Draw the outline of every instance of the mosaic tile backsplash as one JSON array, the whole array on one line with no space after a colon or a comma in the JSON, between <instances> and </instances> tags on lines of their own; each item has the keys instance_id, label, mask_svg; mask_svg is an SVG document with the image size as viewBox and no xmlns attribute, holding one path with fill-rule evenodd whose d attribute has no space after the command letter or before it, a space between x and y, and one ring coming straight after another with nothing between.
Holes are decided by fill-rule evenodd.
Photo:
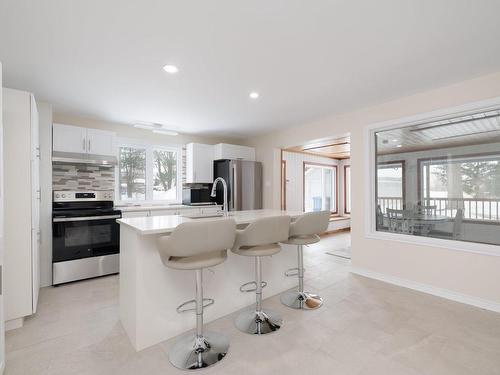
<instances>
[{"instance_id":1,"label":"mosaic tile backsplash","mask_svg":"<svg viewBox=\"0 0 500 375\"><path fill-rule=\"evenodd\" d=\"M92 190L114 190L115 182L115 178L114 167L105 167L92 165L59 163L53 163L53 167L52 180L53 190L77 191Z\"/></svg>"}]
</instances>

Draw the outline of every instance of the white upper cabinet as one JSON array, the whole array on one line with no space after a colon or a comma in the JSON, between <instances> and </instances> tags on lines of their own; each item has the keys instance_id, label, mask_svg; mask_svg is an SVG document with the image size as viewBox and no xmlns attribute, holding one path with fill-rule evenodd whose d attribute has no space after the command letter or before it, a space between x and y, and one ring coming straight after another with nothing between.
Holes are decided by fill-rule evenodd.
<instances>
[{"instance_id":1,"label":"white upper cabinet","mask_svg":"<svg viewBox=\"0 0 500 375\"><path fill-rule=\"evenodd\" d=\"M100 130L92 129L87 129L87 152L90 154L102 155L111 156L115 155L115 149L114 145L115 139L115 134L112 132Z\"/></svg>"},{"instance_id":2,"label":"white upper cabinet","mask_svg":"<svg viewBox=\"0 0 500 375\"><path fill-rule=\"evenodd\" d=\"M215 155L214 160L225 159L230 159L234 160L238 159L251 161L255 161L255 149L252 147L243 146L221 143L216 145L215 146Z\"/></svg>"},{"instance_id":3,"label":"white upper cabinet","mask_svg":"<svg viewBox=\"0 0 500 375\"><path fill-rule=\"evenodd\" d=\"M73 126L58 124L53 124L53 151L67 152L80 153L86 153L86 129L84 128Z\"/></svg>"},{"instance_id":4,"label":"white upper cabinet","mask_svg":"<svg viewBox=\"0 0 500 375\"><path fill-rule=\"evenodd\" d=\"M186 147L186 183L213 183L213 170L214 150L214 146L210 145L195 143L189 143Z\"/></svg>"},{"instance_id":5,"label":"white upper cabinet","mask_svg":"<svg viewBox=\"0 0 500 375\"><path fill-rule=\"evenodd\" d=\"M79 153L85 153L97 155L111 156L115 155L115 133L107 131L92 129L60 124L53 124L53 151Z\"/></svg>"}]
</instances>

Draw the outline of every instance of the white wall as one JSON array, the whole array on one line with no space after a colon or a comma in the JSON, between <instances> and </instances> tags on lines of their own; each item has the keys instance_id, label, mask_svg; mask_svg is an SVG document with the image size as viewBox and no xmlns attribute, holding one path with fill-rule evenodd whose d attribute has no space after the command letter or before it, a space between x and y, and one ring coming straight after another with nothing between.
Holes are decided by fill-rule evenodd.
<instances>
[{"instance_id":1,"label":"white wall","mask_svg":"<svg viewBox=\"0 0 500 375\"><path fill-rule=\"evenodd\" d=\"M51 159L52 155L52 105L42 102L37 102L40 130L39 134L40 142L40 184L41 190L40 213L40 229L41 233L40 254L40 279L41 287L52 285L52 163Z\"/></svg>"},{"instance_id":2,"label":"white wall","mask_svg":"<svg viewBox=\"0 0 500 375\"><path fill-rule=\"evenodd\" d=\"M280 207L280 149L310 141L334 136L351 135L352 201L352 246L353 266L377 274L408 281L414 284L430 286L434 290L444 290L479 301L495 302L500 309L500 257L407 243L365 237L365 216L370 214L369 204L366 193L371 183L366 174L368 168L365 138L365 129L372 124L461 105L477 101L500 97L500 72L413 95L356 111L331 117L249 140L248 144L257 147L257 159L263 163L264 179L264 207Z\"/></svg>"}]
</instances>

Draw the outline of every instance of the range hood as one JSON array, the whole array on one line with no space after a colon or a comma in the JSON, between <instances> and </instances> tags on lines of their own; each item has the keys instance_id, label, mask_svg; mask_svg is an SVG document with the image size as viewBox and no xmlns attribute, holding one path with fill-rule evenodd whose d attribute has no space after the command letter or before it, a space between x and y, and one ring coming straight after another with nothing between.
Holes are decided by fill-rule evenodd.
<instances>
[{"instance_id":1,"label":"range hood","mask_svg":"<svg viewBox=\"0 0 500 375\"><path fill-rule=\"evenodd\" d=\"M98 165L99 166L112 167L118 164L117 158L114 156L99 155L84 153L77 153L67 152L53 151L52 158L53 162L63 163L82 164Z\"/></svg>"}]
</instances>

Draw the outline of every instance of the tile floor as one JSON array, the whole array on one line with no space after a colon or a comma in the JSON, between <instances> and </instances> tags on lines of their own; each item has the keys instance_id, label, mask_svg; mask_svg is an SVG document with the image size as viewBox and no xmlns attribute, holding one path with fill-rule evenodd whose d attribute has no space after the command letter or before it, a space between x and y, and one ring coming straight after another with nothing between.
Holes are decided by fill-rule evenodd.
<instances>
[{"instance_id":1,"label":"tile floor","mask_svg":"<svg viewBox=\"0 0 500 375\"><path fill-rule=\"evenodd\" d=\"M219 364L200 373L209 374L300 374L415 375L419 374L460 375L500 374L500 314L490 312L350 274L348 260L325 254L329 250L349 246L350 238L347 232L324 239L321 243L306 249L307 284L309 290L321 293L326 303L321 309L313 311L300 311L290 310L280 304L278 295L267 299L263 305L284 314L285 323L280 331L272 335L257 337L240 333L233 325L234 313L209 324L208 328L226 333L231 341L230 351L226 359ZM66 375L79 374L106 375L174 374L181 373L169 364L167 355L172 339L138 353L133 350L118 320L118 276L112 276L67 285L56 288L44 288L41 292L39 310L36 316L27 320L24 327L7 333L7 363L6 374Z\"/></svg>"}]
</instances>

